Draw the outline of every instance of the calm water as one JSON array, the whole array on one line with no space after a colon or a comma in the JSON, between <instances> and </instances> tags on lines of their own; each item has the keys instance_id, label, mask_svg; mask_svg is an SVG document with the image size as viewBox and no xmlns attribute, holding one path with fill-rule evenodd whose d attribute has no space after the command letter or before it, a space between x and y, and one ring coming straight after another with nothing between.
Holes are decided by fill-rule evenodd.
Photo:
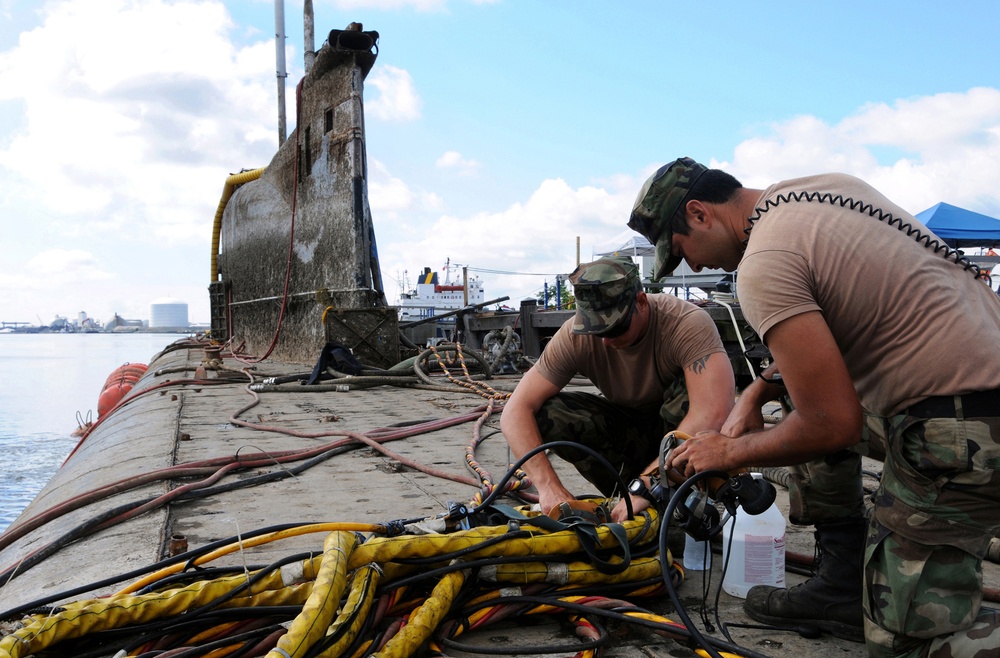
<instances>
[{"instance_id":1,"label":"calm water","mask_svg":"<svg viewBox=\"0 0 1000 658\"><path fill-rule=\"evenodd\" d=\"M166 346L184 336L177 334L0 334L0 453L5 464L4 474L0 479L0 532L8 526L46 483L79 440L70 434L78 427L77 414L85 420L89 414L96 419L97 401L106 379L114 369L126 363L146 363Z\"/></svg>"}]
</instances>

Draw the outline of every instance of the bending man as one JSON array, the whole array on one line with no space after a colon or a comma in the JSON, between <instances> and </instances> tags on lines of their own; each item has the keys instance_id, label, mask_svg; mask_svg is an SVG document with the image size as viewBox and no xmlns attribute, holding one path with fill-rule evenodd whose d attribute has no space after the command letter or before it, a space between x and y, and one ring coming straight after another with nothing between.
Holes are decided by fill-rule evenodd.
<instances>
[{"instance_id":1,"label":"bending man","mask_svg":"<svg viewBox=\"0 0 1000 658\"><path fill-rule=\"evenodd\" d=\"M775 368L795 408L776 427L761 430L759 401L775 396L777 380L760 378L747 389L721 432L702 432L673 451L670 464L689 476L701 470L797 464L821 458L805 493L840 510L848 524L825 536L816 522L820 549L837 553L831 567L825 554L816 578L787 592L759 586L750 591L745 606L749 615L766 620L820 614L828 607L849 606L861 554L848 529L859 502L829 496L841 486L829 480L845 448L864 449L863 435L884 455L885 465L867 532L863 566L863 593L856 592L864 613L864 636L870 656L995 656L1000 642L1000 612L982 607L982 560L991 537L1000 525L1000 299L976 277L977 268L946 248L914 217L862 181L843 174L826 174L776 183L765 190L744 189L732 176L684 157L660 168L641 189L629 225L656 244L659 277L685 259L696 271L707 266L739 271L736 287L744 315L771 350Z\"/></svg>"},{"instance_id":2,"label":"bending man","mask_svg":"<svg viewBox=\"0 0 1000 658\"><path fill-rule=\"evenodd\" d=\"M567 320L548 343L537 363L527 372L504 407L500 426L515 455L519 457L545 442L562 440L578 442L600 453L618 469L626 484L635 477L641 484L631 499L636 512L648 507L648 478L638 477L656 464L660 441L666 432L677 429L690 434L702 429L720 429L735 401L734 373L713 321L704 310L669 294L648 295L642 291L637 268L629 258L606 258L579 266L570 277L578 306L574 318ZM575 496L562 484L545 454L540 452L523 465L539 493L540 507L545 512ZM553 451L571 463L605 496L626 494L616 490L616 477L584 452L560 447ZM602 394L561 391L577 373L590 379ZM613 521L623 521L627 511L623 501L611 512Z\"/></svg>"}]
</instances>

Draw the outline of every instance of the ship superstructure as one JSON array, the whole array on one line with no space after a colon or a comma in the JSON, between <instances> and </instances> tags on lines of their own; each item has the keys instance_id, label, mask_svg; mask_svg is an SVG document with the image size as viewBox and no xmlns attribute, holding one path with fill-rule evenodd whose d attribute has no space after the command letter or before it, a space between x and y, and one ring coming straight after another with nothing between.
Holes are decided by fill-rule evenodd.
<instances>
[{"instance_id":1,"label":"ship superstructure","mask_svg":"<svg viewBox=\"0 0 1000 658\"><path fill-rule=\"evenodd\" d=\"M401 293L399 301L400 315L400 322L424 320L469 306L483 303L485 299L482 280L475 276L467 278L464 282L452 282L450 276L451 264L445 264L446 275L444 283L440 282L438 273L429 267L424 267L414 288L407 292ZM441 320L454 323L454 316Z\"/></svg>"}]
</instances>

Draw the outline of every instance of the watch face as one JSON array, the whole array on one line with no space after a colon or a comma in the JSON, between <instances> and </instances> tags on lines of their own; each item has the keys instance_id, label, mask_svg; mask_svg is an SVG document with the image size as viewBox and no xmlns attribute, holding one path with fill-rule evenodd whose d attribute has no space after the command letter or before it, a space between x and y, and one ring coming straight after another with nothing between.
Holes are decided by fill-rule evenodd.
<instances>
[{"instance_id":1,"label":"watch face","mask_svg":"<svg viewBox=\"0 0 1000 658\"><path fill-rule=\"evenodd\" d=\"M630 482L628 490L631 495L638 496L642 496L646 488L644 483L639 479L635 479Z\"/></svg>"}]
</instances>

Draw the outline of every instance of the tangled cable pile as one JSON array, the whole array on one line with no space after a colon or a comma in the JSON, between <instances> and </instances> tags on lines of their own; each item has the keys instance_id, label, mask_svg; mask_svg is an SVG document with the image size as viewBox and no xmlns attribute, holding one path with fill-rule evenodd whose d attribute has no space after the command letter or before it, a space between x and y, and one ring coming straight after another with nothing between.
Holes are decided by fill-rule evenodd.
<instances>
[{"instance_id":1,"label":"tangled cable pile","mask_svg":"<svg viewBox=\"0 0 1000 658\"><path fill-rule=\"evenodd\" d=\"M620 524L573 516L552 517L495 502L503 493L516 493L521 500L532 499L522 490L531 484L519 469L527 454L497 482L474 458L485 422L510 395L491 384L491 364L471 352L482 374L472 374L460 344L433 347L399 368L348 376L330 369L335 384L304 385L305 375L275 377L258 386L248 369L230 370L217 359L203 359L193 379L160 382L134 395L126 403L171 386L234 384L233 374L249 380L245 389L255 400L229 416L230 425L306 438L346 437L311 449L267 454L275 464L294 461L302 463L224 485L214 484L221 475L257 466L257 459L239 455L180 465L90 492L23 523L21 533L103 495L108 487L118 492L155 479L197 475L206 477L151 500L139 500L106 512L0 573L4 584L76 538L167 502L290 476L352 446L367 445L396 458L381 443L437 427L476 420L473 439L466 451L466 463L477 476L478 491L468 504L452 503L442 515L377 524L349 523L293 524L259 529L70 591L52 593L0 614L4 635L0 641L0 658L45 654L97 658L101 656L186 657L258 656L285 657L445 656L449 650L484 654L547 653L592 656L609 640L608 623L627 624L717 650L752 657L757 653L714 638L702 638L687 627L635 605L634 599L674 592L684 577L665 546L665 530L655 509ZM359 433L339 431L308 432L239 418L259 401L258 391L309 392L402 383L400 371L407 371L405 385L439 388L443 377L453 387L486 398L486 404L463 416ZM476 631L502 621L508 624L526 615L553 615L573 628L572 636L545 644L494 647L477 643ZM250 566L254 546L321 532L326 540L309 552L287 555L270 564ZM133 581L111 596L46 606ZM242 567L224 566L221 557L239 552ZM208 369L224 374L226 378L206 379ZM20 535L14 532L2 540L12 542Z\"/></svg>"},{"instance_id":2,"label":"tangled cable pile","mask_svg":"<svg viewBox=\"0 0 1000 658\"><path fill-rule=\"evenodd\" d=\"M454 519L434 518L444 532L424 535L427 523L369 524L321 524L283 529L240 540L220 549L187 553L107 598L77 601L27 616L20 629L0 639L0 657L17 658L48 650L75 656L267 656L271 657L443 655L447 647L460 647L459 636L516 615L563 614L572 622L577 634L562 649L587 657L606 640L605 622L608 618L639 624L681 639L688 636L684 627L615 597L648 596L662 591L661 562L655 554L658 520L654 511L622 524L633 557L617 555L618 542L609 526L549 530L527 509L490 509L489 519L506 518L504 523L447 531ZM227 553L309 532L327 532L321 552L295 555L252 570L210 568L210 563ZM607 553L616 573L605 573L585 558L581 541L595 539L597 552ZM683 574L673 566L669 574L678 584Z\"/></svg>"}]
</instances>

